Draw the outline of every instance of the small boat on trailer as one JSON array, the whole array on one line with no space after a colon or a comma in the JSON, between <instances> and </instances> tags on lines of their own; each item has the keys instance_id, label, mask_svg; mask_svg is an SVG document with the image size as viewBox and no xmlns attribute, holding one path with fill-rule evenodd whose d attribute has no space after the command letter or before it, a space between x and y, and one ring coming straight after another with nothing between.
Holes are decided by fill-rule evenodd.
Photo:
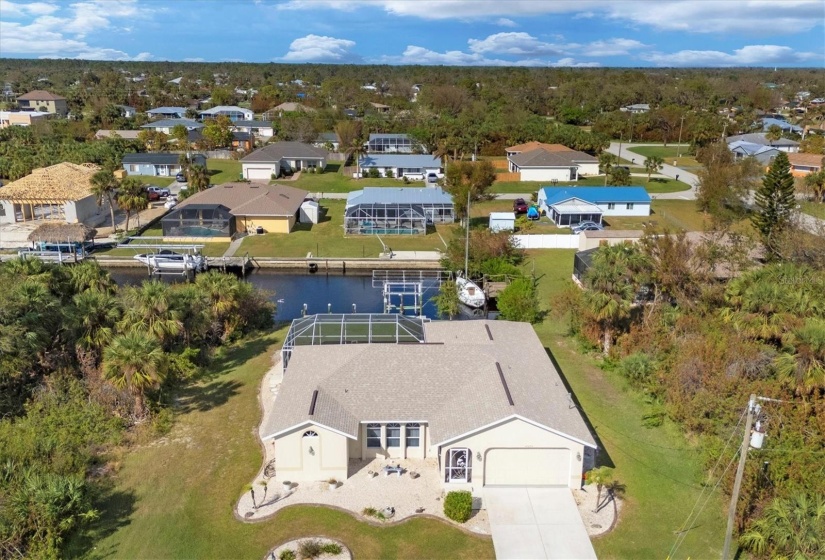
<instances>
[{"instance_id":1,"label":"small boat on trailer","mask_svg":"<svg viewBox=\"0 0 825 560\"><path fill-rule=\"evenodd\" d=\"M132 258L150 267L153 271L164 272L198 272L206 270L207 264L204 256L197 254L182 254L169 250L165 249L154 253L146 253L137 255Z\"/></svg>"}]
</instances>

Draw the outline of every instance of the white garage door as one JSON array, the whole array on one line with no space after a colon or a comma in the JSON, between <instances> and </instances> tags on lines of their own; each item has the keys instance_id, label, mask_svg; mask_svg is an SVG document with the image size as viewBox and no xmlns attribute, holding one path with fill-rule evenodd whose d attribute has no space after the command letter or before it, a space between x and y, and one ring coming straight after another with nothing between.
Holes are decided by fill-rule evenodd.
<instances>
[{"instance_id":1,"label":"white garage door","mask_svg":"<svg viewBox=\"0 0 825 560\"><path fill-rule=\"evenodd\" d=\"M549 449L520 448L516 449L494 449L487 452L485 460L485 486L567 486L570 478L570 451L566 449Z\"/></svg>"},{"instance_id":2,"label":"white garage door","mask_svg":"<svg viewBox=\"0 0 825 560\"><path fill-rule=\"evenodd\" d=\"M246 174L246 178L250 180L270 180L272 171L271 168L267 167L256 168L252 167L247 167L245 170Z\"/></svg>"}]
</instances>

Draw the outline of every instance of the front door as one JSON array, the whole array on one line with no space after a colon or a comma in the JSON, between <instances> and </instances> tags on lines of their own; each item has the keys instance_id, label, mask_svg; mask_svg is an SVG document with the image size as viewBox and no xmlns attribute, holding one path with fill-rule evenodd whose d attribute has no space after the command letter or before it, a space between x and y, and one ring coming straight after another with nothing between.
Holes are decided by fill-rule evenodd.
<instances>
[{"instance_id":1,"label":"front door","mask_svg":"<svg viewBox=\"0 0 825 560\"><path fill-rule=\"evenodd\" d=\"M306 431L302 438L302 453L303 473L306 479L311 480L321 480L320 438L315 431Z\"/></svg>"},{"instance_id":2,"label":"front door","mask_svg":"<svg viewBox=\"0 0 825 560\"><path fill-rule=\"evenodd\" d=\"M451 483L465 483L471 481L471 467L470 463L471 459L471 453L469 449L465 448L454 448L448 450L446 470L446 482Z\"/></svg>"}]
</instances>

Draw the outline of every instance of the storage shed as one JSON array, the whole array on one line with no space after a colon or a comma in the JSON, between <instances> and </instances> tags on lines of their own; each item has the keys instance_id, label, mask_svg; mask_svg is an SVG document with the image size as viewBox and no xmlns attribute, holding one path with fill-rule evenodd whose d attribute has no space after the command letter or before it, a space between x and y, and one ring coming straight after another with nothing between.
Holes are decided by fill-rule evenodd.
<instances>
[{"instance_id":1,"label":"storage shed","mask_svg":"<svg viewBox=\"0 0 825 560\"><path fill-rule=\"evenodd\" d=\"M489 218L489 229L494 232L503 231L515 231L515 213L511 212L491 212Z\"/></svg>"},{"instance_id":2,"label":"storage shed","mask_svg":"<svg viewBox=\"0 0 825 560\"><path fill-rule=\"evenodd\" d=\"M317 224L319 221L319 203L313 200L305 200L301 205L300 209L299 222L302 223L308 223Z\"/></svg>"}]
</instances>

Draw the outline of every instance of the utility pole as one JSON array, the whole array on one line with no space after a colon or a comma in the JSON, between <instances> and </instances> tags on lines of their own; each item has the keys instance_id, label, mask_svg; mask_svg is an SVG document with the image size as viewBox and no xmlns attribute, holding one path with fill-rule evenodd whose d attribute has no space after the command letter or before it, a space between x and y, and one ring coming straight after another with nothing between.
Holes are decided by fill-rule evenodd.
<instances>
[{"instance_id":1,"label":"utility pole","mask_svg":"<svg viewBox=\"0 0 825 560\"><path fill-rule=\"evenodd\" d=\"M681 157L681 142L683 126L684 121L685 117L685 113L681 117L680 122L679 139L677 145L677 157Z\"/></svg>"},{"instance_id":2,"label":"utility pole","mask_svg":"<svg viewBox=\"0 0 825 560\"><path fill-rule=\"evenodd\" d=\"M630 126L629 139L628 143L632 143L633 127L633 121L634 113L635 112L631 111Z\"/></svg>"},{"instance_id":3,"label":"utility pole","mask_svg":"<svg viewBox=\"0 0 825 560\"><path fill-rule=\"evenodd\" d=\"M731 543L736 511L744 470L746 459L750 444L751 430L756 401L756 394L751 394L749 399L748 406L746 423L742 443L740 450L740 457L729 508L726 534L722 556L722 560L728 560L730 556Z\"/></svg>"},{"instance_id":4,"label":"utility pole","mask_svg":"<svg viewBox=\"0 0 825 560\"><path fill-rule=\"evenodd\" d=\"M465 248L465 265L464 274L466 278L469 278L468 266L469 250L469 240L470 218L470 206L471 188L468 186L467 206L466 211L466 215Z\"/></svg>"}]
</instances>

